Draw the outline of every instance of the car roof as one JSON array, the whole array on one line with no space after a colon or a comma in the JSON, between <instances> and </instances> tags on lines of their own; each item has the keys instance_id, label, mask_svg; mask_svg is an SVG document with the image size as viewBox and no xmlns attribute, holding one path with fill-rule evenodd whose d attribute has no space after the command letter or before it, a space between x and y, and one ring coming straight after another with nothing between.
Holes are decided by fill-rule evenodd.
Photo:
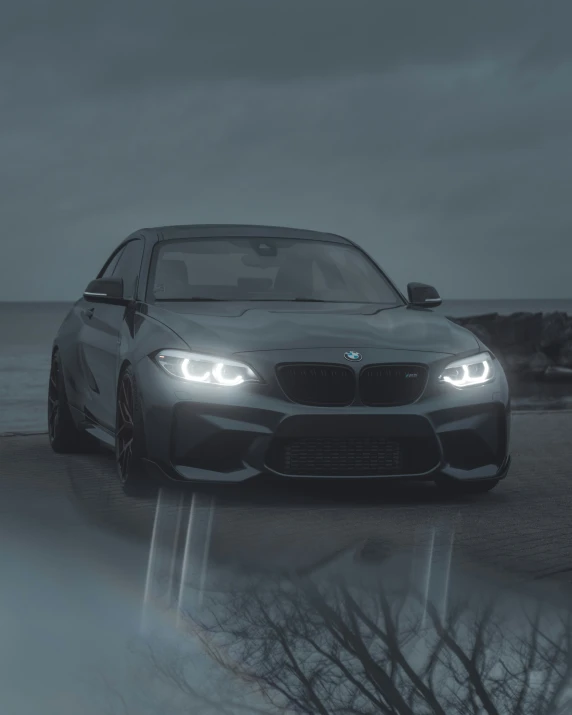
<instances>
[{"instance_id":1,"label":"car roof","mask_svg":"<svg viewBox=\"0 0 572 715\"><path fill-rule=\"evenodd\" d=\"M176 225L142 229L146 232L154 232L160 240L171 240L183 238L249 237L274 238L290 238L327 241L337 243L352 244L351 240L332 233L288 227L240 224L192 224L190 225Z\"/></svg>"}]
</instances>

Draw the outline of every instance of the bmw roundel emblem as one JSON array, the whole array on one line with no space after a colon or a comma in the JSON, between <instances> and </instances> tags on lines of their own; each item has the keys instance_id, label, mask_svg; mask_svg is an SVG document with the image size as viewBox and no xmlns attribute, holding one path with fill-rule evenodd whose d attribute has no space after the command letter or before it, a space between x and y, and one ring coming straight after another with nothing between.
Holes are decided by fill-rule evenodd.
<instances>
[{"instance_id":1,"label":"bmw roundel emblem","mask_svg":"<svg viewBox=\"0 0 572 715\"><path fill-rule=\"evenodd\" d=\"M351 350L344 353L344 358L348 360L349 361L354 361L354 362L363 360L362 359L362 357L361 353Z\"/></svg>"}]
</instances>

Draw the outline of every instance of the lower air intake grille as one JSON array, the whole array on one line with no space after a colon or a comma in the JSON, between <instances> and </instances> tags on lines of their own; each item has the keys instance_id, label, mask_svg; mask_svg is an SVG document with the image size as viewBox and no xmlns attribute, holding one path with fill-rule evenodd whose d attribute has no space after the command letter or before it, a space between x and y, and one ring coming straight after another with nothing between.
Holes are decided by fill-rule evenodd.
<instances>
[{"instance_id":1,"label":"lower air intake grille","mask_svg":"<svg viewBox=\"0 0 572 715\"><path fill-rule=\"evenodd\" d=\"M422 437L414 438L404 438L364 437L321 437L275 438L267 455L267 466L278 473L291 476L358 477L409 474L422 474L430 471L438 465L440 455L434 439Z\"/></svg>"},{"instance_id":2,"label":"lower air intake grille","mask_svg":"<svg viewBox=\"0 0 572 715\"><path fill-rule=\"evenodd\" d=\"M283 474L296 475L337 476L368 476L400 473L401 468L401 448L399 443L378 437L346 438L330 438L318 437L280 441L273 452L271 461L275 469Z\"/></svg>"},{"instance_id":3,"label":"lower air intake grille","mask_svg":"<svg viewBox=\"0 0 572 715\"><path fill-rule=\"evenodd\" d=\"M362 403L369 406L392 406L409 404L418 399L424 391L427 382L428 372L426 366L410 364L384 364L367 367L362 370L359 380L359 393Z\"/></svg>"},{"instance_id":4,"label":"lower air intake grille","mask_svg":"<svg viewBox=\"0 0 572 715\"><path fill-rule=\"evenodd\" d=\"M349 367L335 365L321 364L290 364L277 367L277 376L281 387L285 393L292 401L302 404L320 406L343 406L351 404L355 398L356 386L355 373Z\"/></svg>"}]
</instances>

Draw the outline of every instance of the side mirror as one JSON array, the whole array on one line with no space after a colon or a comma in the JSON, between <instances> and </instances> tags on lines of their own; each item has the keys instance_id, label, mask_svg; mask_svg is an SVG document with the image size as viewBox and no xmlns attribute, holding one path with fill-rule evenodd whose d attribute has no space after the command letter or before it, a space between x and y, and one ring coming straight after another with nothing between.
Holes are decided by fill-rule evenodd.
<instances>
[{"instance_id":1,"label":"side mirror","mask_svg":"<svg viewBox=\"0 0 572 715\"><path fill-rule=\"evenodd\" d=\"M83 294L84 298L89 302L104 303L120 305L125 305L129 302L124 298L123 278L102 278L93 280L90 282Z\"/></svg>"},{"instance_id":2,"label":"side mirror","mask_svg":"<svg viewBox=\"0 0 572 715\"><path fill-rule=\"evenodd\" d=\"M413 282L408 284L407 288L409 303L414 306L430 308L439 306L443 302L437 290L432 286L426 284Z\"/></svg>"}]
</instances>

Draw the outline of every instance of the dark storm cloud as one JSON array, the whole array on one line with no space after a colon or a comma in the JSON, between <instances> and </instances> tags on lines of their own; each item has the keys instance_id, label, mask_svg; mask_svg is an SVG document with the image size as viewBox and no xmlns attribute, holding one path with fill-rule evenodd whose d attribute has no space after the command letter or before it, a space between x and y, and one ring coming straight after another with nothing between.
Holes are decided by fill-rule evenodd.
<instances>
[{"instance_id":1,"label":"dark storm cloud","mask_svg":"<svg viewBox=\"0 0 572 715\"><path fill-rule=\"evenodd\" d=\"M79 2L75 0L26 0L4 7L0 37L3 58L31 67L37 62L44 70L47 66L78 88L108 91L158 82L177 83L182 79L229 79L236 78L287 79L344 74L378 73L402 64L445 63L473 57L510 56L526 65L570 58L569 30L572 11L567 0L481 0L477 2L453 0L223 0L159 0Z\"/></svg>"},{"instance_id":2,"label":"dark storm cloud","mask_svg":"<svg viewBox=\"0 0 572 715\"><path fill-rule=\"evenodd\" d=\"M450 296L480 296L485 288L496 296L567 296L570 290L557 257L568 249L570 170L567 151L572 137L572 43L568 42L572 3L524 0L460 1L254 0L187 2L38 2L7 7L0 25L0 188L5 236L18 240L8 259L0 263L0 298L69 298L77 294L115 243L138 226L166 223L216 221L245 221L303 225L349 234L362 242L402 282L411 279L434 281Z\"/></svg>"}]
</instances>

